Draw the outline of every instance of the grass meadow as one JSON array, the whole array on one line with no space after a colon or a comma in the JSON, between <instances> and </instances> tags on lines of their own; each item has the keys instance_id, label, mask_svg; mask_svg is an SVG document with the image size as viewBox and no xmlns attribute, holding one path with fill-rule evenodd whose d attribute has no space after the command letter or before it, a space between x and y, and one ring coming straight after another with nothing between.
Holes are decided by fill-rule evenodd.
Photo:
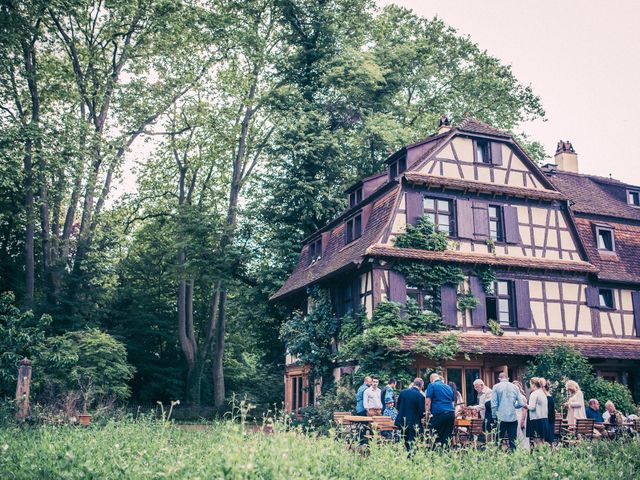
<instances>
[{"instance_id":1,"label":"grass meadow","mask_svg":"<svg viewBox=\"0 0 640 480\"><path fill-rule=\"evenodd\" d=\"M556 449L542 448L531 454L521 451L509 455L494 448L455 450L446 453L420 450L410 459L400 445L372 445L367 453L352 451L329 436L319 436L294 429L275 428L275 433L265 433L259 428L246 428L236 422L222 421L195 428L184 428L169 422L146 420L123 420L85 428L74 426L0 427L0 479L7 479L211 479L225 478L278 479L468 479L625 479L640 478L640 441L586 443L576 447Z\"/></svg>"}]
</instances>

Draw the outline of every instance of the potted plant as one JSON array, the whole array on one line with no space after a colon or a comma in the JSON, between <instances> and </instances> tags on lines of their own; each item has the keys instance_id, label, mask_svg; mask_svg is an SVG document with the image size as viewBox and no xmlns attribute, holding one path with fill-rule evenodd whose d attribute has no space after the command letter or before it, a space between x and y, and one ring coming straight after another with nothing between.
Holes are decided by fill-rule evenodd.
<instances>
[{"instance_id":1,"label":"potted plant","mask_svg":"<svg viewBox=\"0 0 640 480\"><path fill-rule=\"evenodd\" d=\"M88 409L90 405L93 400L94 388L93 383L91 379L87 379L83 380L78 380L78 382L83 403L82 413L79 416L80 424L86 427L90 425L92 416L88 413Z\"/></svg>"}]
</instances>

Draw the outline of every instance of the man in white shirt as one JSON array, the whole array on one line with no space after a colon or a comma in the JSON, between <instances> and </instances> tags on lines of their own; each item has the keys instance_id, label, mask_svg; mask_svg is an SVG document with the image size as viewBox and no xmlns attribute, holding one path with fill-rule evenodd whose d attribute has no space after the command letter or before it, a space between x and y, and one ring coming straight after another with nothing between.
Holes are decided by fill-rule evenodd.
<instances>
[{"instance_id":1,"label":"man in white shirt","mask_svg":"<svg viewBox=\"0 0 640 480\"><path fill-rule=\"evenodd\" d=\"M379 381L379 377L371 376L371 386L364 391L363 399L364 407L366 411L368 416L380 416L382 412L381 390L378 387Z\"/></svg>"},{"instance_id":2,"label":"man in white shirt","mask_svg":"<svg viewBox=\"0 0 640 480\"><path fill-rule=\"evenodd\" d=\"M473 406L469 407L479 412L481 418L484 419L485 417L485 404L487 401L491 401L492 395L492 390L487 386L484 383L481 379L476 379L473 383L474 388L478 394L478 405Z\"/></svg>"}]
</instances>

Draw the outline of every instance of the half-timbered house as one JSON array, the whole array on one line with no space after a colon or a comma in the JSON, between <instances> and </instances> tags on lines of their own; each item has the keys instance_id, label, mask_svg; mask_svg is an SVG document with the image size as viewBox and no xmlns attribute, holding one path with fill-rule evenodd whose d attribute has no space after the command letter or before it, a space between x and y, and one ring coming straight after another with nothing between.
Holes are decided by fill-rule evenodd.
<instances>
[{"instance_id":1,"label":"half-timbered house","mask_svg":"<svg viewBox=\"0 0 640 480\"><path fill-rule=\"evenodd\" d=\"M527 361L546 347L562 343L571 344L588 357L600 375L628 384L636 397L640 398L640 307L640 189L611 179L579 174L577 156L570 143L560 142L554 164L540 168L509 134L474 119L466 119L456 126L441 125L436 134L399 150L387 159L387 171L361 180L347 190L348 208L337 218L308 238L293 273L271 300L305 308L308 286L315 285L331 289L336 314L341 316L363 306L369 316L379 302L388 300L405 303L410 297L422 305L426 293L407 284L404 277L389 267L397 259L453 264L462 267L466 280L457 287L444 285L440 292L442 322L459 333L460 357L443 365L445 378L456 382L467 403L475 403L472 382L479 377L491 386L501 371L507 370L513 379L521 376ZM425 215L450 238L448 249L440 252L395 247L394 238ZM285 404L290 411L312 403L315 391L309 386L306 367L288 356L285 379ZM491 266L498 280L488 295L473 270L482 265ZM457 295L460 290L469 291L480 301L475 309L459 311ZM439 334L414 334L402 338L404 349L425 338L437 341ZM415 357L416 375L435 367L425 358ZM488 331L488 319L496 319L505 333L497 337ZM335 376L340 376L340 365L336 365Z\"/></svg>"}]
</instances>

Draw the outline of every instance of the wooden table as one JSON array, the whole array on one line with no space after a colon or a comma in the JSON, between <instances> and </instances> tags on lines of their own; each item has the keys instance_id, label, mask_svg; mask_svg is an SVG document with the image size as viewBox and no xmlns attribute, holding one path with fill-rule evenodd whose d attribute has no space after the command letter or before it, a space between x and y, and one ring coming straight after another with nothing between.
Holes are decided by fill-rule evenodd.
<instances>
[{"instance_id":1,"label":"wooden table","mask_svg":"<svg viewBox=\"0 0 640 480\"><path fill-rule=\"evenodd\" d=\"M365 416L351 415L347 415L343 417L343 419L344 420L354 423L370 423L374 422L373 417Z\"/></svg>"},{"instance_id":2,"label":"wooden table","mask_svg":"<svg viewBox=\"0 0 640 480\"><path fill-rule=\"evenodd\" d=\"M469 419L456 419L454 425L457 427L470 427L471 425L471 420Z\"/></svg>"}]
</instances>

